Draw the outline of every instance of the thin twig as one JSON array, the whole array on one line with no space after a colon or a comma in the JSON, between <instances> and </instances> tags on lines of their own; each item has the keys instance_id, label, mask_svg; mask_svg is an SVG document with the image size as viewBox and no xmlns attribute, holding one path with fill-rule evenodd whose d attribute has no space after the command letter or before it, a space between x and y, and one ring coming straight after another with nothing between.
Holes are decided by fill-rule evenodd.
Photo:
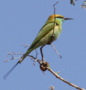
<instances>
[{"instance_id":1,"label":"thin twig","mask_svg":"<svg viewBox=\"0 0 86 90\"><path fill-rule=\"evenodd\" d=\"M10 55L23 55L23 53L19 53L11 52L13 53L8 53L7 57Z\"/></svg>"},{"instance_id":2,"label":"thin twig","mask_svg":"<svg viewBox=\"0 0 86 90\"><path fill-rule=\"evenodd\" d=\"M2 62L7 62L11 60L18 59L21 57L12 57L11 59L7 59Z\"/></svg>"},{"instance_id":3,"label":"thin twig","mask_svg":"<svg viewBox=\"0 0 86 90\"><path fill-rule=\"evenodd\" d=\"M63 57L57 52L57 51L53 44L51 44L51 45L55 51L57 55L61 58Z\"/></svg>"},{"instance_id":4,"label":"thin twig","mask_svg":"<svg viewBox=\"0 0 86 90\"><path fill-rule=\"evenodd\" d=\"M53 3L54 11L54 15L55 17L56 11L56 6L55 8L56 4L60 3L57 1L54 5ZM53 32L53 36L54 38L54 34L55 24L56 18L54 17L54 27Z\"/></svg>"},{"instance_id":5,"label":"thin twig","mask_svg":"<svg viewBox=\"0 0 86 90\"><path fill-rule=\"evenodd\" d=\"M38 55L38 53L36 49L35 48L36 54L36 59ZM35 65L36 60L34 60L33 65Z\"/></svg>"},{"instance_id":6,"label":"thin twig","mask_svg":"<svg viewBox=\"0 0 86 90\"><path fill-rule=\"evenodd\" d=\"M13 52L11 53L7 53L9 54L5 57L11 56L11 58L9 59L4 60L3 62L5 62L16 59L19 59L21 57L15 57L12 55L23 55L23 53L17 53Z\"/></svg>"},{"instance_id":7,"label":"thin twig","mask_svg":"<svg viewBox=\"0 0 86 90\"><path fill-rule=\"evenodd\" d=\"M24 48L30 47L30 45L25 45L27 44L23 45L26 46Z\"/></svg>"}]
</instances>

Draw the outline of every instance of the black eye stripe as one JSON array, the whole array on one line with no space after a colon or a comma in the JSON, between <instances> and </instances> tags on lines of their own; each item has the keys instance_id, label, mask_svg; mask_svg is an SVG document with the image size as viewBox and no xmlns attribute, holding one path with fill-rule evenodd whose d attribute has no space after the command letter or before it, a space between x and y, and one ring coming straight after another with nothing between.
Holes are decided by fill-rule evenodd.
<instances>
[{"instance_id":1,"label":"black eye stripe","mask_svg":"<svg viewBox=\"0 0 86 90\"><path fill-rule=\"evenodd\" d=\"M64 18L62 17L58 16L60 17L53 17L56 18Z\"/></svg>"}]
</instances>

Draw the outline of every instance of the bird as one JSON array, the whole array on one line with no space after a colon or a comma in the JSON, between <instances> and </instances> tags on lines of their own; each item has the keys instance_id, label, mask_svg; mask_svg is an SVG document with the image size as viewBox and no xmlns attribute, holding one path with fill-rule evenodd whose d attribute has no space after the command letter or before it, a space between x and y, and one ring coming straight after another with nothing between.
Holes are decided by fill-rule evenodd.
<instances>
[{"instance_id":1,"label":"bird","mask_svg":"<svg viewBox=\"0 0 86 90\"><path fill-rule=\"evenodd\" d=\"M70 20L73 18L64 18L64 16L57 14L52 14L54 15L50 15L48 19L45 23L43 27L41 28L36 37L32 43L29 48L26 52L20 59L10 70L11 71L6 72L8 73L4 75L6 76L2 77L5 79L10 73L18 64L22 63L22 62L32 51L41 46L41 50L45 45L49 45L58 38L62 30L62 23L66 20Z\"/></svg>"}]
</instances>

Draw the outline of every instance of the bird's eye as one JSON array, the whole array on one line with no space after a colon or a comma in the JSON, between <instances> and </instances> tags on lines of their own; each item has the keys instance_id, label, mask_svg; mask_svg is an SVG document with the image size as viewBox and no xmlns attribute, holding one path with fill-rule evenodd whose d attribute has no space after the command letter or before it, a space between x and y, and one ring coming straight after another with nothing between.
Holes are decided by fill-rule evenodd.
<instances>
[{"instance_id":1,"label":"bird's eye","mask_svg":"<svg viewBox=\"0 0 86 90\"><path fill-rule=\"evenodd\" d=\"M56 27L58 24L59 23L56 23Z\"/></svg>"}]
</instances>

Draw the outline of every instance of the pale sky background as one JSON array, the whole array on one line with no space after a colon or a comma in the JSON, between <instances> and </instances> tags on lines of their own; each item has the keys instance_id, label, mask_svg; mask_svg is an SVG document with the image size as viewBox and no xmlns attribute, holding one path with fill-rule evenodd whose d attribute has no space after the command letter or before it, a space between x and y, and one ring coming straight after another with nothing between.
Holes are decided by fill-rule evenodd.
<instances>
[{"instance_id":1,"label":"pale sky background","mask_svg":"<svg viewBox=\"0 0 86 90\"><path fill-rule=\"evenodd\" d=\"M35 66L33 64L33 60L32 60L28 57L21 63L23 64L18 65L12 73L8 76L6 80L3 79L3 77L12 67L19 59L10 61L5 63L2 62L6 59L6 55L10 52L23 53L25 53L28 48L24 48L24 44L30 45L35 38L40 29L44 24L49 16L53 14L53 4L58 1L56 0L0 0L0 49L0 90L49 90L49 88L52 84L55 88L55 90L76 90L76 89L66 84L54 76L48 71L44 73L40 70L39 65L36 61ZM52 47L48 45L43 48L43 51L45 60L49 62L51 68L56 72L60 71L59 75L70 82L71 82L81 87L86 89L86 10L82 8L81 8L80 4L81 6L85 0L79 0L75 2L76 5L74 6L70 4L70 0L57 0L60 1L58 5L56 5L56 13L59 14L63 15L64 17L73 18L75 19L73 20L69 20L64 22L62 26L62 32L59 38L53 43L57 50L62 56L64 58L60 59L59 57L55 52ZM40 55L39 48L37 50L39 54L38 53L38 58L41 59ZM35 51L34 51L30 54L35 56ZM19 55L15 57L20 57ZM8 59L10 58L9 56Z\"/></svg>"}]
</instances>

